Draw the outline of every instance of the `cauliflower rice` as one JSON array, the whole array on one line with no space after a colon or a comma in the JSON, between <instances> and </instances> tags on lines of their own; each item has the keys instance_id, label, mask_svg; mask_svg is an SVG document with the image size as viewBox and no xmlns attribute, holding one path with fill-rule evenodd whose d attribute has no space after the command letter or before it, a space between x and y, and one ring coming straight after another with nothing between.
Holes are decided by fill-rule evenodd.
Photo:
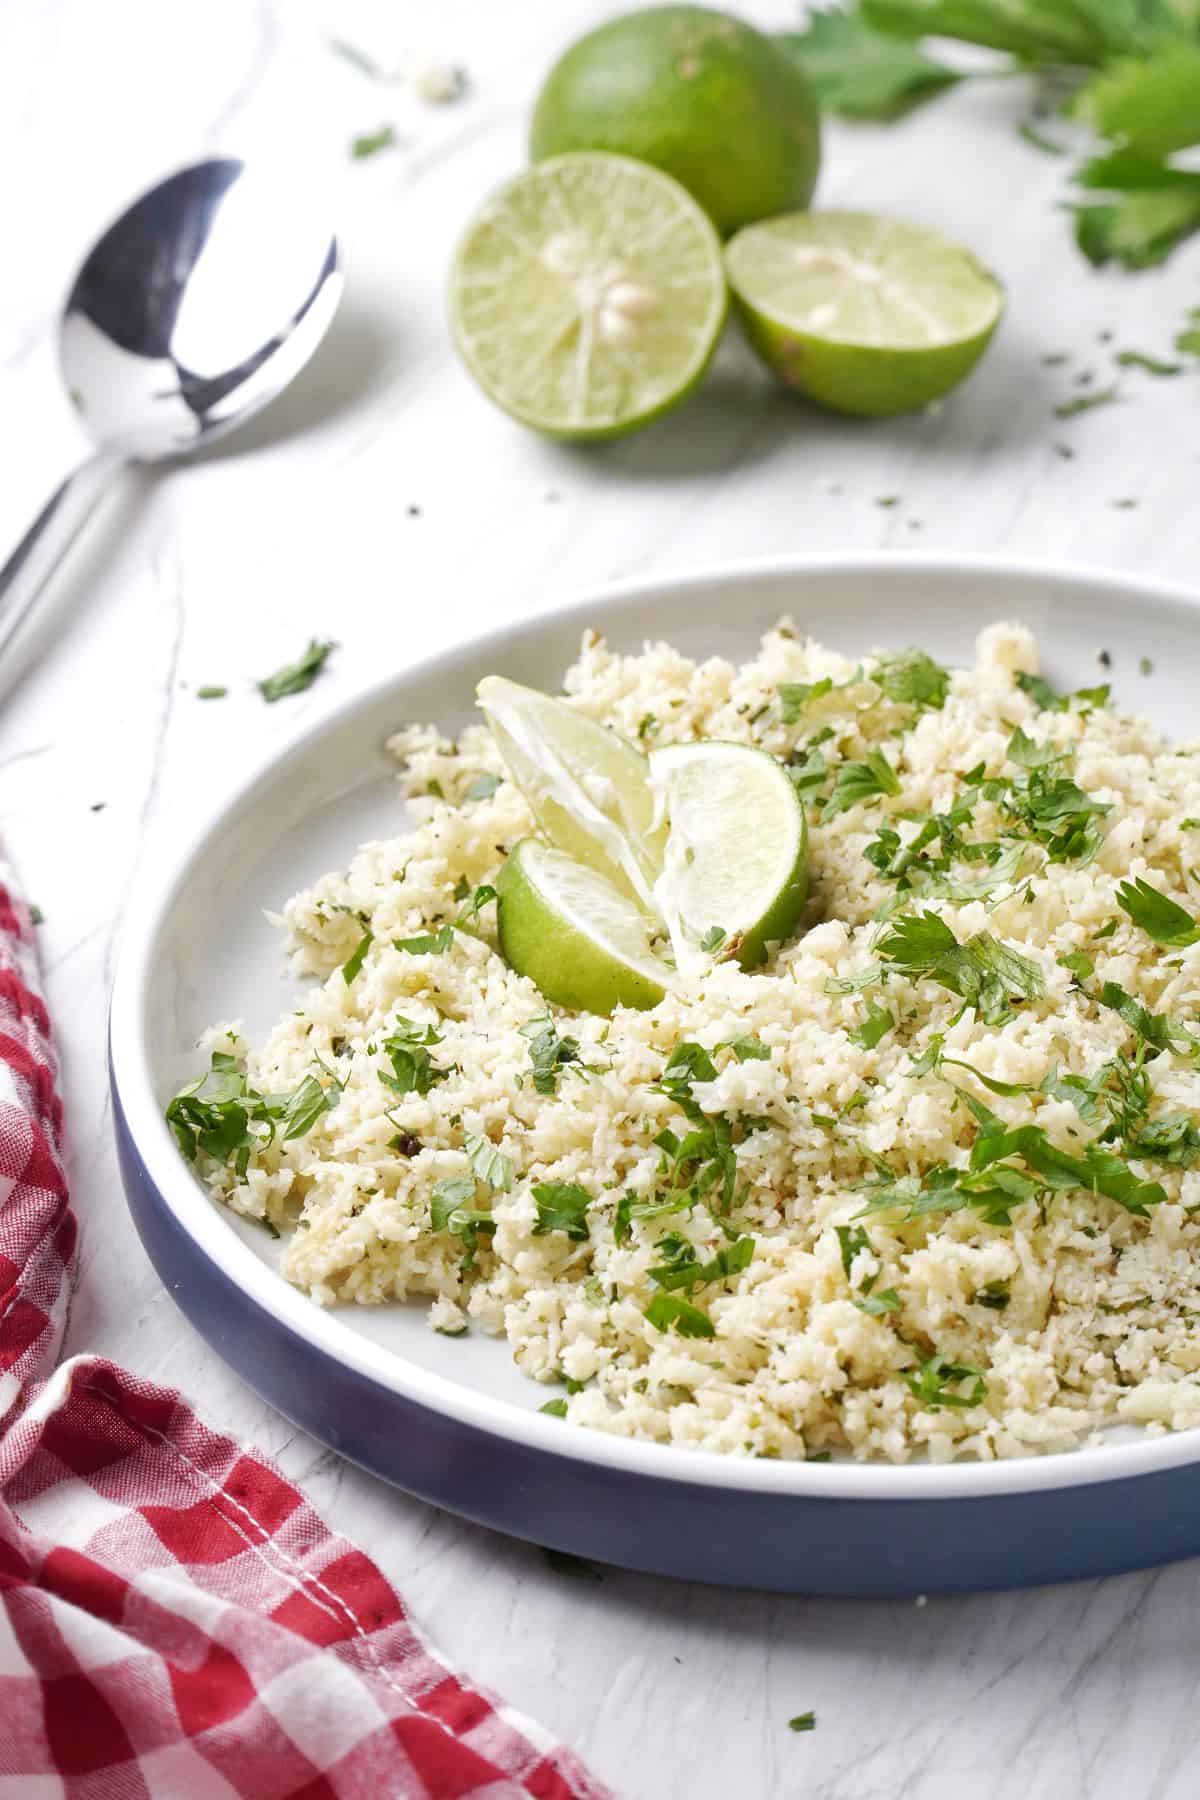
<instances>
[{"instance_id":1,"label":"cauliflower rice","mask_svg":"<svg viewBox=\"0 0 1200 1800\"><path fill-rule=\"evenodd\" d=\"M1197 1016L1200 946L1158 943L1118 902L1118 883L1139 876L1186 908L1200 850L1200 746L1170 748L1146 721L1112 711L1097 693L1046 707L1030 633L999 624L981 634L974 668L952 672L943 703L894 698L874 658L856 666L783 624L747 665L689 661L665 643L624 658L589 633L565 686L572 704L635 741L656 745L707 737L750 742L788 761L808 785L813 887L800 931L754 973L720 961L649 1011L555 1018L550 1040L577 1046L535 1086L532 1047L548 1005L496 952L493 906L484 903L471 927L437 934L533 823L482 725L453 742L422 725L394 737L414 828L371 845L288 903L281 919L297 971L318 980L258 1047L224 1025L207 1036L260 1095L287 1093L315 1074L324 1108L304 1133L198 1161L216 1198L285 1235L282 1272L319 1302L391 1303L428 1296L435 1330L500 1334L573 1425L751 1457L991 1458L1067 1449L1114 1422L1178 1429L1200 1424L1200 1169L1191 1169L1200 1087L1189 1021ZM1089 1186L1044 1180L1013 1150L1009 1222L976 1201L948 1211L912 1201L962 1177L981 1132L1036 1125L1040 1142L1076 1158L1096 1148L1114 1115L1103 1098L1131 1072L1142 1085L1141 1133L1107 1141L1145 1205L1137 1212ZM962 945L984 933L1018 955L1035 991L971 1005L942 982L881 953L899 917L937 912ZM1093 842L1057 861L1007 813L1000 785L1020 770L1010 754L1018 728L1095 804ZM879 868L893 830L901 851L967 792L973 808L961 838L1004 848L910 880ZM838 771L882 750L897 786L834 811L821 803ZM429 1084L396 1093L385 1045L401 1018ZM535 1190L557 1182L587 1195L572 1231L548 1222ZM707 1120L725 1147L716 1178L680 1140ZM662 1085L678 1044L702 1046L708 1070ZM684 1303L661 1327L645 1315L664 1291ZM457 1206L435 1230L430 1200L445 1182Z\"/></svg>"}]
</instances>

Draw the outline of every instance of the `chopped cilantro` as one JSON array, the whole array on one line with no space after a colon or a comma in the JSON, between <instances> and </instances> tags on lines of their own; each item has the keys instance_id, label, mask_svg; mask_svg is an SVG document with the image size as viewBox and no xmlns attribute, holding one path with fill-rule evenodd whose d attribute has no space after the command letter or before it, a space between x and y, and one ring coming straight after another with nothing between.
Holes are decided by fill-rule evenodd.
<instances>
[{"instance_id":1,"label":"chopped cilantro","mask_svg":"<svg viewBox=\"0 0 1200 1800\"><path fill-rule=\"evenodd\" d=\"M333 641L312 639L302 656L293 664L286 665L257 683L260 694L269 703L300 693L309 688L323 669L328 658L335 647Z\"/></svg>"},{"instance_id":2,"label":"chopped cilantro","mask_svg":"<svg viewBox=\"0 0 1200 1800\"><path fill-rule=\"evenodd\" d=\"M184 1158L193 1163L201 1152L217 1161L232 1164L239 1179L244 1179L251 1154L279 1137L285 1142L306 1135L322 1114L332 1108L340 1090L326 1091L313 1075L306 1076L292 1093L266 1096L250 1086L231 1053L213 1051L209 1072L177 1093L165 1108L165 1116Z\"/></svg>"},{"instance_id":3,"label":"chopped cilantro","mask_svg":"<svg viewBox=\"0 0 1200 1800\"><path fill-rule=\"evenodd\" d=\"M935 1351L931 1356L921 1361L915 1370L902 1371L906 1385L922 1407L935 1411L945 1407L967 1409L980 1404L986 1396L987 1385L982 1371L972 1365L955 1363L941 1353Z\"/></svg>"},{"instance_id":4,"label":"chopped cilantro","mask_svg":"<svg viewBox=\"0 0 1200 1800\"><path fill-rule=\"evenodd\" d=\"M727 934L722 927L714 925L707 930L700 941L700 948L709 953L715 953L725 942Z\"/></svg>"},{"instance_id":5,"label":"chopped cilantro","mask_svg":"<svg viewBox=\"0 0 1200 1800\"><path fill-rule=\"evenodd\" d=\"M779 683L778 690L782 717L785 724L795 723L813 701L821 699L833 691L834 685L832 677L823 677L811 683Z\"/></svg>"},{"instance_id":6,"label":"chopped cilantro","mask_svg":"<svg viewBox=\"0 0 1200 1800\"><path fill-rule=\"evenodd\" d=\"M566 1419L568 1410L568 1403L565 1398L559 1397L546 1402L538 1409L540 1413L557 1418Z\"/></svg>"},{"instance_id":7,"label":"chopped cilantro","mask_svg":"<svg viewBox=\"0 0 1200 1800\"><path fill-rule=\"evenodd\" d=\"M715 1326L706 1312L678 1296L664 1291L655 1294L645 1309L644 1317L659 1330L665 1332L673 1326L680 1336L694 1338L710 1338L715 1336Z\"/></svg>"},{"instance_id":8,"label":"chopped cilantro","mask_svg":"<svg viewBox=\"0 0 1200 1800\"><path fill-rule=\"evenodd\" d=\"M698 1286L731 1278L750 1265L757 1242L752 1236L741 1236L719 1249L711 1259L705 1262L699 1260L690 1241L678 1234L669 1234L657 1248L666 1255L666 1261L649 1269L648 1273L664 1291L690 1290Z\"/></svg>"},{"instance_id":9,"label":"chopped cilantro","mask_svg":"<svg viewBox=\"0 0 1200 1800\"><path fill-rule=\"evenodd\" d=\"M1117 352L1113 359L1120 367L1136 367L1152 375L1162 377L1179 375L1184 367L1180 362L1162 359L1134 349L1125 349Z\"/></svg>"},{"instance_id":10,"label":"chopped cilantro","mask_svg":"<svg viewBox=\"0 0 1200 1800\"><path fill-rule=\"evenodd\" d=\"M545 1015L529 1022L520 1028L520 1034L529 1041L535 1091L543 1095L555 1094L559 1074L564 1067L580 1063L579 1042L572 1037L560 1037L552 1017Z\"/></svg>"},{"instance_id":11,"label":"chopped cilantro","mask_svg":"<svg viewBox=\"0 0 1200 1800\"><path fill-rule=\"evenodd\" d=\"M399 141L394 125L385 124L375 130L355 136L350 142L350 155L353 160L364 160L395 146Z\"/></svg>"},{"instance_id":12,"label":"chopped cilantro","mask_svg":"<svg viewBox=\"0 0 1200 1800\"><path fill-rule=\"evenodd\" d=\"M582 1187L575 1184L560 1182L544 1182L533 1185L532 1192L538 1216L533 1235L540 1236L553 1231L562 1231L571 1241L586 1241L589 1236L586 1214L592 1198Z\"/></svg>"},{"instance_id":13,"label":"chopped cilantro","mask_svg":"<svg viewBox=\"0 0 1200 1800\"><path fill-rule=\"evenodd\" d=\"M804 30L778 34L774 41L799 62L824 108L852 119L890 120L961 79L960 73L926 55L915 43L874 28L861 13L836 6L810 12Z\"/></svg>"},{"instance_id":14,"label":"chopped cilantro","mask_svg":"<svg viewBox=\"0 0 1200 1800\"><path fill-rule=\"evenodd\" d=\"M1189 912L1141 878L1120 883L1117 892L1118 904L1131 920L1156 942L1168 947L1183 948L1200 941L1200 925Z\"/></svg>"},{"instance_id":15,"label":"chopped cilantro","mask_svg":"<svg viewBox=\"0 0 1200 1800\"><path fill-rule=\"evenodd\" d=\"M875 1048L886 1034L894 1028L895 1020L891 1010L870 1002L864 1023L851 1034L853 1042L868 1050Z\"/></svg>"},{"instance_id":16,"label":"chopped cilantro","mask_svg":"<svg viewBox=\"0 0 1200 1800\"><path fill-rule=\"evenodd\" d=\"M872 676L891 700L937 711L943 706L949 690L949 672L917 647L882 658Z\"/></svg>"},{"instance_id":17,"label":"chopped cilantro","mask_svg":"<svg viewBox=\"0 0 1200 1800\"><path fill-rule=\"evenodd\" d=\"M750 1036L742 1036L724 1041L716 1046L717 1049L731 1049L738 1064L756 1060L767 1061L771 1059L771 1050L758 1039Z\"/></svg>"},{"instance_id":18,"label":"chopped cilantro","mask_svg":"<svg viewBox=\"0 0 1200 1800\"><path fill-rule=\"evenodd\" d=\"M450 1071L434 1065L428 1048L441 1042L441 1034L432 1025L418 1025L406 1018L399 1017L391 1034L381 1040L380 1048L391 1064L391 1073L379 1070L379 1079L386 1086L401 1095L409 1093L426 1094L435 1083L445 1079Z\"/></svg>"},{"instance_id":19,"label":"chopped cilantro","mask_svg":"<svg viewBox=\"0 0 1200 1800\"><path fill-rule=\"evenodd\" d=\"M513 1163L482 1135L466 1133L464 1145L470 1168L477 1178L487 1184L495 1191L508 1192L512 1190L515 1174Z\"/></svg>"},{"instance_id":20,"label":"chopped cilantro","mask_svg":"<svg viewBox=\"0 0 1200 1800\"><path fill-rule=\"evenodd\" d=\"M412 937L393 940L394 948L412 955L443 954L452 947L454 936L454 927L448 923L431 933L418 934Z\"/></svg>"},{"instance_id":21,"label":"chopped cilantro","mask_svg":"<svg viewBox=\"0 0 1200 1800\"><path fill-rule=\"evenodd\" d=\"M838 767L831 795L825 803L822 816L827 819L876 797L899 795L900 784L895 770L878 748L871 750L864 760L845 762Z\"/></svg>"},{"instance_id":22,"label":"chopped cilantro","mask_svg":"<svg viewBox=\"0 0 1200 1800\"><path fill-rule=\"evenodd\" d=\"M215 700L227 697L228 693L228 687L221 685L204 685L196 689L196 697L204 701Z\"/></svg>"},{"instance_id":23,"label":"chopped cilantro","mask_svg":"<svg viewBox=\"0 0 1200 1800\"><path fill-rule=\"evenodd\" d=\"M990 1310L1003 1311L1009 1306L1011 1298L1008 1280L997 1278L988 1281L972 1295L974 1302Z\"/></svg>"},{"instance_id":24,"label":"chopped cilantro","mask_svg":"<svg viewBox=\"0 0 1200 1800\"><path fill-rule=\"evenodd\" d=\"M797 1733L813 1731L816 1727L816 1715L814 1711L810 1710L795 1716L788 1721L788 1729ZM808 1457L808 1461L817 1461L818 1457ZM817 17L825 16L818 13Z\"/></svg>"},{"instance_id":25,"label":"chopped cilantro","mask_svg":"<svg viewBox=\"0 0 1200 1800\"><path fill-rule=\"evenodd\" d=\"M367 954L374 940L372 931L368 928L359 940L351 955L342 966L342 973L345 984L349 986L361 971Z\"/></svg>"},{"instance_id":26,"label":"chopped cilantro","mask_svg":"<svg viewBox=\"0 0 1200 1800\"><path fill-rule=\"evenodd\" d=\"M879 955L913 977L924 976L951 990L972 1006L986 1024L1000 1024L1010 1015L1013 1000L1040 999L1045 989L1038 968L987 932L979 933L960 945L950 928L936 913L928 910L895 918L890 933L879 945Z\"/></svg>"}]
</instances>

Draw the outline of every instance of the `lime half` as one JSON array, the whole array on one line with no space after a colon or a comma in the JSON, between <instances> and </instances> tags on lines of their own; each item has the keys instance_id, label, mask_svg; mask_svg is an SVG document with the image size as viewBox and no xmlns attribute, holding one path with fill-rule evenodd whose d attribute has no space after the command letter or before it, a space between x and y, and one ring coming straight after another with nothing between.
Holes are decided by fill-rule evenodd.
<instances>
[{"instance_id":1,"label":"lime half","mask_svg":"<svg viewBox=\"0 0 1200 1800\"><path fill-rule=\"evenodd\" d=\"M540 828L556 847L596 870L629 896L653 910L653 884L661 868L664 832L655 826L655 807L646 759L625 740L556 698L492 675L478 684L477 697L507 768L525 796Z\"/></svg>"},{"instance_id":2,"label":"lime half","mask_svg":"<svg viewBox=\"0 0 1200 1800\"><path fill-rule=\"evenodd\" d=\"M763 961L767 944L792 933L808 891L808 838L804 805L786 772L773 757L747 746L714 740L657 750L650 759L651 780L670 822L664 866L654 896L670 932L680 972L690 973L710 957L735 957L745 969Z\"/></svg>"},{"instance_id":3,"label":"lime half","mask_svg":"<svg viewBox=\"0 0 1200 1800\"><path fill-rule=\"evenodd\" d=\"M987 346L1004 308L1002 286L963 248L925 228L859 213L794 213L746 227L727 246L726 263L735 301L751 344L781 380L828 407L853 414L886 415L920 408L948 392L971 371Z\"/></svg>"},{"instance_id":4,"label":"lime half","mask_svg":"<svg viewBox=\"0 0 1200 1800\"><path fill-rule=\"evenodd\" d=\"M532 980L547 1000L566 1009L608 1015L619 1005L642 1009L658 1004L672 980L672 970L653 952L646 915L601 875L558 850L528 837L515 845L496 881L499 942L502 953L512 969Z\"/></svg>"},{"instance_id":5,"label":"lime half","mask_svg":"<svg viewBox=\"0 0 1200 1800\"><path fill-rule=\"evenodd\" d=\"M586 152L559 156L535 165L492 196L469 227L457 251L451 277L450 309L455 341L470 371L492 401L525 425L559 438L588 439L616 436L645 424L683 399L698 384L714 351L726 313L727 292L718 237L706 214L670 176L624 157Z\"/></svg>"}]
</instances>

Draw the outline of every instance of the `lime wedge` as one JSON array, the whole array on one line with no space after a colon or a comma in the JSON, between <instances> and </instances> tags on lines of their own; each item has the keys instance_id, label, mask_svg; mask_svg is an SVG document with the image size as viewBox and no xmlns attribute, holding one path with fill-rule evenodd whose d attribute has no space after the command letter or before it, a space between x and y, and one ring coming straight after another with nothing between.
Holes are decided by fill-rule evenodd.
<instances>
[{"instance_id":1,"label":"lime wedge","mask_svg":"<svg viewBox=\"0 0 1200 1800\"><path fill-rule=\"evenodd\" d=\"M608 1015L619 1005L646 1010L659 1002L672 981L672 970L652 951L649 925L643 912L596 871L535 839L527 838L516 844L496 879L499 946L510 967L533 981L547 1000L566 1009Z\"/></svg>"},{"instance_id":2,"label":"lime wedge","mask_svg":"<svg viewBox=\"0 0 1200 1800\"><path fill-rule=\"evenodd\" d=\"M985 350L1004 309L1003 289L968 251L925 228L856 212L793 213L749 226L734 237L726 250L726 265L736 304L751 344L782 381L830 408L848 413L881 416L921 408L956 386L973 368Z\"/></svg>"},{"instance_id":3,"label":"lime wedge","mask_svg":"<svg viewBox=\"0 0 1200 1800\"><path fill-rule=\"evenodd\" d=\"M786 772L773 757L747 746L714 740L659 749L650 759L651 783L661 797L669 823L664 866L654 891L659 910L669 929L679 971L690 974L710 957L734 957L747 969L764 959L768 943L789 936L805 903L808 886L808 838L804 805Z\"/></svg>"},{"instance_id":4,"label":"lime wedge","mask_svg":"<svg viewBox=\"0 0 1200 1800\"><path fill-rule=\"evenodd\" d=\"M628 742L557 699L497 676L486 677L477 688L478 699L508 770L524 794L540 828L557 848L589 866L653 912L653 884L661 868L665 832L655 825L655 807L646 759Z\"/></svg>"},{"instance_id":5,"label":"lime wedge","mask_svg":"<svg viewBox=\"0 0 1200 1800\"><path fill-rule=\"evenodd\" d=\"M580 151L540 162L495 193L471 223L457 251L451 277L450 306L454 337L466 365L489 397L520 422L552 436L577 439L607 438L638 428L682 400L698 384L716 346L728 301L719 240L705 213L676 181L657 170L622 156Z\"/></svg>"}]
</instances>

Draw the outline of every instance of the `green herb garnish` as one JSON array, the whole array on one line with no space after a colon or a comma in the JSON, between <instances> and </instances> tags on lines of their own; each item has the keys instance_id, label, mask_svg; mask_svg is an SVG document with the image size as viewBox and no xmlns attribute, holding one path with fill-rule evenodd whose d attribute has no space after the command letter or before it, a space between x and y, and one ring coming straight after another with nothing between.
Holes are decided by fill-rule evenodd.
<instances>
[{"instance_id":1,"label":"green herb garnish","mask_svg":"<svg viewBox=\"0 0 1200 1800\"><path fill-rule=\"evenodd\" d=\"M571 1241L585 1241L590 1237L586 1215L592 1197L577 1184L558 1182L535 1183L532 1190L538 1216L533 1235L540 1236L555 1231L562 1231Z\"/></svg>"},{"instance_id":2,"label":"green herb garnish","mask_svg":"<svg viewBox=\"0 0 1200 1800\"><path fill-rule=\"evenodd\" d=\"M709 1315L688 1301L668 1292L660 1292L655 1295L645 1308L644 1317L657 1329L665 1332L673 1326L680 1336L694 1338L711 1338L715 1336L715 1327Z\"/></svg>"},{"instance_id":3,"label":"green herb garnish","mask_svg":"<svg viewBox=\"0 0 1200 1800\"><path fill-rule=\"evenodd\" d=\"M1118 904L1131 920L1157 943L1174 948L1185 948L1200 940L1200 925L1189 912L1141 878L1120 883L1117 892Z\"/></svg>"},{"instance_id":4,"label":"green herb garnish","mask_svg":"<svg viewBox=\"0 0 1200 1800\"><path fill-rule=\"evenodd\" d=\"M547 1015L535 1019L520 1027L520 1034L529 1041L534 1087L539 1094L548 1095L555 1093L559 1074L563 1068L580 1062L580 1049L578 1041L572 1037L561 1037L551 1016Z\"/></svg>"},{"instance_id":5,"label":"green herb garnish","mask_svg":"<svg viewBox=\"0 0 1200 1800\"><path fill-rule=\"evenodd\" d=\"M444 1079L450 1071L435 1065L428 1049L441 1042L441 1034L432 1025L419 1025L405 1017L398 1017L392 1032L381 1040L380 1048L391 1064L391 1072L379 1070L379 1080L397 1094L426 1094L434 1084Z\"/></svg>"},{"instance_id":6,"label":"green herb garnish","mask_svg":"<svg viewBox=\"0 0 1200 1800\"><path fill-rule=\"evenodd\" d=\"M986 1024L1000 1024L1011 1015L1013 1001L1039 999L1045 991L1038 967L985 931L960 944L947 924L934 912L926 910L918 914L903 915L893 920L890 932L879 944L880 957L914 977L922 976L935 981L971 1004Z\"/></svg>"},{"instance_id":7,"label":"green herb garnish","mask_svg":"<svg viewBox=\"0 0 1200 1800\"><path fill-rule=\"evenodd\" d=\"M285 666L257 683L258 689L265 701L271 703L307 690L319 675L335 646L334 642L312 639L303 654L296 662Z\"/></svg>"},{"instance_id":8,"label":"green herb garnish","mask_svg":"<svg viewBox=\"0 0 1200 1800\"><path fill-rule=\"evenodd\" d=\"M374 940L372 931L368 928L359 940L351 955L342 966L342 973L345 984L350 985L361 971L367 954Z\"/></svg>"},{"instance_id":9,"label":"green herb garnish","mask_svg":"<svg viewBox=\"0 0 1200 1800\"><path fill-rule=\"evenodd\" d=\"M394 125L384 124L376 130L356 135L350 142L350 157L355 160L364 160L395 146L399 140Z\"/></svg>"},{"instance_id":10,"label":"green herb garnish","mask_svg":"<svg viewBox=\"0 0 1200 1800\"><path fill-rule=\"evenodd\" d=\"M824 805L821 817L828 819L874 798L899 795L900 785L896 771L879 749L872 749L864 760L845 762L838 766L831 795Z\"/></svg>"}]
</instances>

